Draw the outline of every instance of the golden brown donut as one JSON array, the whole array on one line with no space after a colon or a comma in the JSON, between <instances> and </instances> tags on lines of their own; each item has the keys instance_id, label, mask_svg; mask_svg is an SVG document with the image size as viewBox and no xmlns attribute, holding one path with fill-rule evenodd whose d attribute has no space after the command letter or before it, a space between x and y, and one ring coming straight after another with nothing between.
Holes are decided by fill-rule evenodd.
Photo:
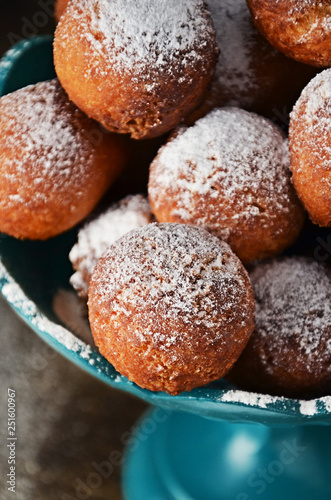
<instances>
[{"instance_id":1,"label":"golden brown donut","mask_svg":"<svg viewBox=\"0 0 331 500\"><path fill-rule=\"evenodd\" d=\"M292 59L286 57L272 46L260 33L254 25L245 0L208 0L207 3L213 20L219 47L221 51L212 81L204 102L200 108L194 112L189 121L191 123L214 108L225 106L236 106L279 121L284 125L288 125L288 115L303 88L316 74L316 68L296 62Z\"/></svg>"},{"instance_id":2,"label":"golden brown donut","mask_svg":"<svg viewBox=\"0 0 331 500\"><path fill-rule=\"evenodd\" d=\"M0 231L18 238L37 239L46 239L69 229L87 216L123 167L126 158L120 138L116 135L101 133L98 123L89 119L69 101L67 96L56 79L24 88L0 98Z\"/></svg>"},{"instance_id":3,"label":"golden brown donut","mask_svg":"<svg viewBox=\"0 0 331 500\"><path fill-rule=\"evenodd\" d=\"M202 226L227 242L242 261L247 264L255 259L273 256L281 252L295 240L303 224L304 212L291 183L287 140L281 130L269 120L237 108L225 108L215 110L196 122L194 126L189 128L181 127L159 152L151 166L148 190L152 211L159 222L178 222Z\"/></svg>"},{"instance_id":4,"label":"golden brown donut","mask_svg":"<svg viewBox=\"0 0 331 500\"><path fill-rule=\"evenodd\" d=\"M255 329L243 353L228 376L231 381L248 390L293 397L317 397L331 392L331 269L325 265L304 257L287 257L258 264L250 275L256 299L256 308Z\"/></svg>"},{"instance_id":5,"label":"golden brown donut","mask_svg":"<svg viewBox=\"0 0 331 500\"><path fill-rule=\"evenodd\" d=\"M54 44L54 55L57 74L70 99L91 117L99 121L109 130L121 133L128 133L136 139L158 136L172 129L201 102L205 90L212 77L218 54L216 38L209 12L202 0L129 0L78 0L69 4L57 27Z\"/></svg>"},{"instance_id":6,"label":"golden brown donut","mask_svg":"<svg viewBox=\"0 0 331 500\"><path fill-rule=\"evenodd\" d=\"M85 299L88 295L89 282L96 264L99 259L110 245L126 233L134 229L155 221L150 208L147 198L141 195L128 195L118 203L112 205L106 210L85 224L78 232L78 240L70 252L69 258L76 272L70 277L70 282L80 296Z\"/></svg>"},{"instance_id":7,"label":"golden brown donut","mask_svg":"<svg viewBox=\"0 0 331 500\"><path fill-rule=\"evenodd\" d=\"M90 283L88 308L93 337L102 354L111 362L118 371L143 388L175 394L206 384L223 376L231 367L245 347L254 325L254 299L250 282L247 273L228 245L201 228L178 224L162 224L152 223L128 233L113 244L98 262Z\"/></svg>"},{"instance_id":8,"label":"golden brown donut","mask_svg":"<svg viewBox=\"0 0 331 500\"><path fill-rule=\"evenodd\" d=\"M326 67L331 65L331 0L247 0L248 6L252 14L255 24L260 31L268 40L273 45L287 56L304 63L319 67Z\"/></svg>"},{"instance_id":9,"label":"golden brown donut","mask_svg":"<svg viewBox=\"0 0 331 500\"><path fill-rule=\"evenodd\" d=\"M54 7L54 11L55 21L58 22L63 14L70 0L56 0L55 3Z\"/></svg>"},{"instance_id":10,"label":"golden brown donut","mask_svg":"<svg viewBox=\"0 0 331 500\"><path fill-rule=\"evenodd\" d=\"M293 175L294 185L299 196L306 208L313 222L322 226L331 226L331 69L327 69L314 78L303 91L291 114L289 139L291 159L291 168Z\"/></svg>"}]
</instances>

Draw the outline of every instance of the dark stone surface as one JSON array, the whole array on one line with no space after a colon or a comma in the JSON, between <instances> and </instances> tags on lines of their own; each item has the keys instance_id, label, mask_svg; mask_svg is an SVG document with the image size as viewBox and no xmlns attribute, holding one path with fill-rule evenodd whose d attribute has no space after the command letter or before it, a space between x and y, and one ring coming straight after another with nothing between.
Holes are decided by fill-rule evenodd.
<instances>
[{"instance_id":1,"label":"dark stone surface","mask_svg":"<svg viewBox=\"0 0 331 500\"><path fill-rule=\"evenodd\" d=\"M0 368L1 380L0 403L0 435L2 435L0 453L0 498L4 500L11 497L7 489L6 478L9 468L7 461L9 451L6 447L7 427L7 388L16 390L17 433L16 464L17 479L15 499L20 500L56 500L61 499L74 500L83 498L78 494L77 485L90 484L99 486L85 491L91 491L86 497L95 500L121 500L120 483L120 468L118 464L123 456L123 440L145 408L145 404L119 391L114 390L90 376L52 350L12 312L4 300L0 297L0 325L1 347ZM110 474L109 467L105 478L95 476L96 465L109 461L109 455L113 452L119 452L114 454L116 464Z\"/></svg>"}]
</instances>

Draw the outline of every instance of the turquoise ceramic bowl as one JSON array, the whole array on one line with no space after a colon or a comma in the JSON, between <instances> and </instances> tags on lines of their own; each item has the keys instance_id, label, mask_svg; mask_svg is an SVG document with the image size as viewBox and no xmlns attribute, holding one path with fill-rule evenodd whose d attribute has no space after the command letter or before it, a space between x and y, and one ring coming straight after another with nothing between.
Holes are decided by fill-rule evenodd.
<instances>
[{"instance_id":1,"label":"turquoise ceramic bowl","mask_svg":"<svg viewBox=\"0 0 331 500\"><path fill-rule=\"evenodd\" d=\"M164 393L154 393L140 388L121 375L95 350L77 338L63 325L53 310L53 297L59 289L70 289L69 278L72 272L68 254L76 239L76 230L45 242L19 241L0 234L0 290L8 302L21 318L43 339L57 351L89 373L113 387L133 394L154 405L172 410L181 410L205 417L222 420L275 424L331 423L331 397L322 398L309 402L260 395L235 390L222 381L176 396L171 396ZM4 95L30 83L55 78L52 56L52 37L38 37L20 43L4 55L0 63L0 94Z\"/></svg>"}]
</instances>

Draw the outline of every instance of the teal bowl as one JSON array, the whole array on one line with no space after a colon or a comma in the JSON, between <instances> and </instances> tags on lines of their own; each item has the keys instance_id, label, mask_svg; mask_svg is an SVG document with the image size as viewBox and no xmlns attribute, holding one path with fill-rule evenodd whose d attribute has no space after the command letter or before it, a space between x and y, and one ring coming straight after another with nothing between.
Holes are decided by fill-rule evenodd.
<instances>
[{"instance_id":1,"label":"teal bowl","mask_svg":"<svg viewBox=\"0 0 331 500\"><path fill-rule=\"evenodd\" d=\"M76 240L76 231L74 230L45 242L20 241L1 234L0 241L0 287L2 294L22 319L41 337L56 350L94 376L112 386L131 393L152 404L171 409L188 411L202 416L225 420L270 423L324 423L331 422L331 397L317 399L310 403L284 398L259 395L235 390L223 380L178 396L170 396L163 392L154 393L140 388L121 375L95 350L80 340L63 325L53 310L53 299L56 292L61 289L70 290L69 280L72 270L68 257L69 252ZM50 79L55 77L52 54L52 36L43 36L20 42L5 54L0 62L0 96L12 92L23 86Z\"/></svg>"},{"instance_id":2,"label":"teal bowl","mask_svg":"<svg viewBox=\"0 0 331 500\"><path fill-rule=\"evenodd\" d=\"M268 499L330 499L331 461L330 457L331 441L331 396L308 401L303 401L239 391L222 380L177 396L142 389L117 372L96 350L69 330L57 315L54 306L54 299L59 290L70 291L69 278L73 271L67 255L78 237L76 229L60 236L44 242L21 241L0 234L0 289L3 296L20 317L49 345L91 375L111 386L134 395L156 407L143 419L130 439L123 474L123 487L126 500L156 499L161 500L247 500L257 498L265 491ZM52 37L37 37L19 43L4 55L0 63L0 96L27 85L55 77L52 55Z\"/></svg>"}]
</instances>

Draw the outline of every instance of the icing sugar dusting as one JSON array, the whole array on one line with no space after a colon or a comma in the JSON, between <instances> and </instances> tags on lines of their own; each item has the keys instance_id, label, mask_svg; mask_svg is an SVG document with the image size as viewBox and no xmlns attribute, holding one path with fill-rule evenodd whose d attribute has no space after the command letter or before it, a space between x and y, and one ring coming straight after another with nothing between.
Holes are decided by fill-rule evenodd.
<instances>
[{"instance_id":1,"label":"icing sugar dusting","mask_svg":"<svg viewBox=\"0 0 331 500\"><path fill-rule=\"evenodd\" d=\"M263 394L238 390L230 390L223 393L219 398L220 402L236 403L249 406L253 406L265 409L273 409L274 405L277 405L278 409L282 406L288 411L291 400L280 396L272 396L267 394ZM300 400L294 401L293 410L295 413L294 405L298 403L298 409L301 414L305 416L310 417L326 412L331 413L331 396L327 396L318 399L308 400Z\"/></svg>"},{"instance_id":2,"label":"icing sugar dusting","mask_svg":"<svg viewBox=\"0 0 331 500\"><path fill-rule=\"evenodd\" d=\"M229 232L259 216L261 227L264 223L269 226L271 217L275 218L279 212L288 213L293 189L290 179L288 143L280 129L267 119L237 108L222 108L213 111L189 128L181 127L176 135L162 148L152 165L149 184L149 196L156 210L162 210L162 204L171 197L172 204L169 209L174 219L206 226L227 241ZM211 219L210 212L211 203L213 214ZM201 207L198 212L197 206Z\"/></svg>"},{"instance_id":3,"label":"icing sugar dusting","mask_svg":"<svg viewBox=\"0 0 331 500\"><path fill-rule=\"evenodd\" d=\"M289 21L295 24L304 23L304 29L296 32L297 38L297 44L308 42L308 45L315 37L326 42L330 40L331 28L331 4L324 1L316 0L300 0L299 2L296 0L287 0L286 7ZM280 0L276 0L277 3Z\"/></svg>"},{"instance_id":4,"label":"icing sugar dusting","mask_svg":"<svg viewBox=\"0 0 331 500\"><path fill-rule=\"evenodd\" d=\"M98 263L91 282L94 310L97 306L99 313L94 317L98 322L100 317L107 318L111 312L111 322L121 328L125 317L129 328L133 328L134 324L142 325L133 333L141 342L152 337L152 343L161 349L165 349L179 342L192 342L192 338L203 334L205 341L214 342L216 338L220 339L234 328L244 328L251 313L251 291L248 285L247 276L239 260L232 252L229 246L202 229L180 224L161 224L153 223L127 234L112 245ZM99 327L107 330L109 326L107 321L100 321Z\"/></svg>"},{"instance_id":5,"label":"icing sugar dusting","mask_svg":"<svg viewBox=\"0 0 331 500\"><path fill-rule=\"evenodd\" d=\"M78 241L72 249L69 255L71 261L76 272L70 279L71 283L81 296L87 297L90 278L98 260L109 246L126 233L130 231L153 221L153 218L148 201L143 195L135 195L133 196L128 196L119 203L112 206L106 211L85 225L78 233Z\"/></svg>"},{"instance_id":6,"label":"icing sugar dusting","mask_svg":"<svg viewBox=\"0 0 331 500\"><path fill-rule=\"evenodd\" d=\"M218 44L221 50L219 59L212 82L212 87L211 94L219 92L222 88L225 96L224 104L234 106L241 104L243 106L250 106L252 103L252 91L256 91L259 85L259 81L253 67L254 47L258 42L267 43L260 39L256 29L252 23L250 14L245 0L209 0L207 1L215 28ZM270 55L277 53L274 49L270 47ZM229 93L229 99L225 99Z\"/></svg>"},{"instance_id":7,"label":"icing sugar dusting","mask_svg":"<svg viewBox=\"0 0 331 500\"><path fill-rule=\"evenodd\" d=\"M317 411L317 404L315 400L312 400L308 401L301 401L300 404L300 410L301 414L310 416L314 415Z\"/></svg>"},{"instance_id":8,"label":"icing sugar dusting","mask_svg":"<svg viewBox=\"0 0 331 500\"><path fill-rule=\"evenodd\" d=\"M243 403L250 406L257 406L261 408L267 408L268 405L277 402L282 401L285 399L280 397L263 394L256 393L237 390L230 390L226 392L221 396L221 401L228 402Z\"/></svg>"},{"instance_id":9,"label":"icing sugar dusting","mask_svg":"<svg viewBox=\"0 0 331 500\"><path fill-rule=\"evenodd\" d=\"M84 130L78 130L75 117L82 113L70 103L57 79L26 87L0 98L0 127L2 146L0 152L0 162L3 175L12 186L12 193L1 202L16 209L19 203L26 207L32 204L35 210L35 201L46 202L53 193L64 194L68 192L68 183L72 186L81 185L81 179L86 171L86 167L92 160L93 148L84 135ZM19 184L17 180L24 177L29 178L31 182ZM33 191L33 195L26 192L30 189ZM76 194L78 200L80 195L79 189ZM48 189L44 189L46 182Z\"/></svg>"},{"instance_id":10,"label":"icing sugar dusting","mask_svg":"<svg viewBox=\"0 0 331 500\"><path fill-rule=\"evenodd\" d=\"M142 77L152 69L169 70L169 62L179 67L185 67L200 59L202 67L204 66L201 50L208 45L215 36L209 14L202 0L130 0L80 0L69 5L68 11L79 23L87 42L93 46L94 50L107 57L114 71L133 70L140 73Z\"/></svg>"},{"instance_id":11,"label":"icing sugar dusting","mask_svg":"<svg viewBox=\"0 0 331 500\"><path fill-rule=\"evenodd\" d=\"M250 275L256 298L256 330L262 338L272 338L272 344L268 342L269 354L274 353L273 357L276 361L281 353L285 353L295 345L298 358L305 367L309 373L324 373L329 363L331 352L331 272L325 265L303 257L278 259L258 265ZM266 360L266 370L269 364Z\"/></svg>"},{"instance_id":12,"label":"icing sugar dusting","mask_svg":"<svg viewBox=\"0 0 331 500\"><path fill-rule=\"evenodd\" d=\"M331 413L331 396L327 396L320 398L319 401L323 402L326 410L327 412Z\"/></svg>"},{"instance_id":13,"label":"icing sugar dusting","mask_svg":"<svg viewBox=\"0 0 331 500\"><path fill-rule=\"evenodd\" d=\"M2 294L12 306L20 310L24 315L28 317L33 326L34 326L40 330L49 334L67 349L77 353L84 359L89 359L91 352L92 352L91 347L84 343L68 330L60 325L51 321L39 311L35 303L28 299L21 288L11 277L1 262L0 263L0 276L6 280L6 282L2 288Z\"/></svg>"},{"instance_id":14,"label":"icing sugar dusting","mask_svg":"<svg viewBox=\"0 0 331 500\"><path fill-rule=\"evenodd\" d=\"M300 161L302 149L309 148L313 168L322 167L325 171L331 172L331 68L320 73L310 81L308 85L305 87L290 116L291 120L290 129L290 140L291 150L297 159L296 170L299 172L305 170L305 157L303 162ZM326 189L329 189L330 181L329 175L319 176L319 182L325 185ZM294 125L295 129L295 133L291 134L291 129Z\"/></svg>"}]
</instances>

